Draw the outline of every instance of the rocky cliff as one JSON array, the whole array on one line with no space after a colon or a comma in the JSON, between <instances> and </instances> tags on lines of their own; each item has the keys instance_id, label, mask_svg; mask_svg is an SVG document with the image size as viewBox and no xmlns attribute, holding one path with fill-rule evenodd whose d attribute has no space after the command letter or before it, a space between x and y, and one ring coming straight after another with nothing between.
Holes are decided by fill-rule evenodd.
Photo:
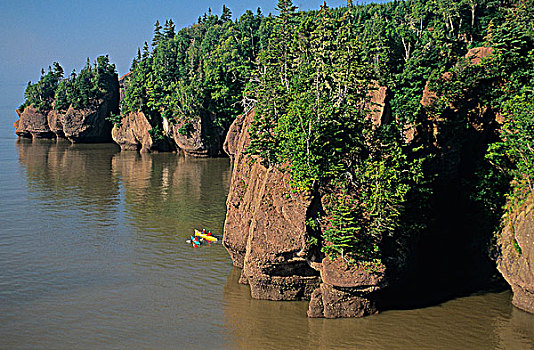
<instances>
[{"instance_id":1,"label":"rocky cliff","mask_svg":"<svg viewBox=\"0 0 534 350\"><path fill-rule=\"evenodd\" d=\"M243 154L250 141L247 129L255 116L253 110L245 115L237 118L231 130L242 129L237 138L235 131L229 134L227 149L233 150L232 156L234 160L231 186L227 202L228 209L225 224L223 243L231 255L234 265L243 268L240 282L249 284L253 298L275 300L295 300L309 297L320 281L318 272L311 268L307 262L307 249L305 221L306 213L311 201L306 195L293 193L287 183L287 176L276 169L266 167L256 158L250 158Z\"/></svg>"},{"instance_id":2,"label":"rocky cliff","mask_svg":"<svg viewBox=\"0 0 534 350\"><path fill-rule=\"evenodd\" d=\"M309 317L354 317L368 315L377 311L372 294L387 285L384 270L370 270L363 267L348 267L344 261L331 261L308 243L306 220L321 207L321 198L315 195L293 191L289 184L289 175L273 167L266 167L258 158L245 155L245 151L250 142L248 130L254 118L254 109L234 121L227 135L224 148L233 161L233 173L228 197L223 242L229 253L235 266L242 268L240 282L249 284L253 299L292 300L311 299L308 313ZM376 124L390 117L386 88L377 88L371 93L372 111L369 116Z\"/></svg>"},{"instance_id":3,"label":"rocky cliff","mask_svg":"<svg viewBox=\"0 0 534 350\"><path fill-rule=\"evenodd\" d=\"M227 134L224 149L233 161L233 172L228 200L223 242L229 253L235 266L242 268L240 282L249 284L252 297L260 299L281 300L310 299L308 317L358 317L378 312L385 290L401 294L410 294L416 285L427 293L436 293L449 296L462 295L487 287L495 271L495 265L489 257L488 248L492 232L485 216L470 196L488 144L497 140L500 123L500 114L477 101L476 91L464 91L469 98L449 99L448 104L436 112L438 97L427 84L421 100L422 110L421 119L406 127L406 142L414 147L422 146L432 156L426 164L426 172L434 175L431 185L433 193L428 200L428 226L420 236L399 238L404 241L384 242L386 255L384 265L372 269L362 266L349 266L341 259L331 260L309 244L306 220L323 207L321 194L295 193L288 184L288 175L274 168L265 168L260 159L243 154L250 142L248 130L254 118L254 110L236 119ZM516 217L502 235L500 269L513 287L515 293L514 304L526 310L532 310L533 276L529 267L532 262L532 199ZM368 116L376 125L389 122L391 114L388 103L388 89L377 86L370 97L372 109ZM466 55L468 67L477 65L494 51L490 48L475 48ZM466 116L467 124L457 125L456 115ZM453 77L449 72L442 76L444 83ZM517 233L512 245L511 231Z\"/></svg>"},{"instance_id":4,"label":"rocky cliff","mask_svg":"<svg viewBox=\"0 0 534 350\"><path fill-rule=\"evenodd\" d=\"M499 270L512 288L513 294L513 304L517 307L528 312L534 313L534 195L532 192L525 202L505 218L506 225L498 239L499 255L497 262Z\"/></svg>"},{"instance_id":5,"label":"rocky cliff","mask_svg":"<svg viewBox=\"0 0 534 350\"><path fill-rule=\"evenodd\" d=\"M121 148L121 150L147 152L170 151L174 150L173 145L169 142L167 138L162 138L158 140L154 140L153 136L148 132L153 128L143 112L132 112L121 118L121 125L114 125L111 134L113 139Z\"/></svg>"},{"instance_id":6,"label":"rocky cliff","mask_svg":"<svg viewBox=\"0 0 534 350\"><path fill-rule=\"evenodd\" d=\"M79 109L71 106L65 111L57 110L52 104L52 109L48 111L40 111L32 106L26 107L23 112L17 111L19 118L15 123L16 134L21 137L32 138L65 138L74 143L83 142L107 142L111 141L111 132L112 124L106 119L111 113L118 114L119 110L119 88L117 82L112 90L101 99L93 102L85 108Z\"/></svg>"}]
</instances>

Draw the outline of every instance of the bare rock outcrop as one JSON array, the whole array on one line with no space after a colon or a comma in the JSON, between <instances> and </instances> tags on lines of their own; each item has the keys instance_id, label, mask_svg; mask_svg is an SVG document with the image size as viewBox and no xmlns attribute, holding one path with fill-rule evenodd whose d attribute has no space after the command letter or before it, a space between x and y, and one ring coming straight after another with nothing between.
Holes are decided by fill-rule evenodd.
<instances>
[{"instance_id":1,"label":"bare rock outcrop","mask_svg":"<svg viewBox=\"0 0 534 350\"><path fill-rule=\"evenodd\" d=\"M375 81L368 92L369 103L368 110L368 116L372 121L374 126L378 126L389 123L391 116L391 109L389 103L389 90L386 86L381 86Z\"/></svg>"},{"instance_id":2,"label":"bare rock outcrop","mask_svg":"<svg viewBox=\"0 0 534 350\"><path fill-rule=\"evenodd\" d=\"M17 112L19 115L19 120L16 121L14 125L16 129L16 134L21 137L46 138L52 138L55 136L48 125L47 114L46 112L41 112L32 105L25 108L22 114L18 109Z\"/></svg>"},{"instance_id":3,"label":"bare rock outcrop","mask_svg":"<svg viewBox=\"0 0 534 350\"><path fill-rule=\"evenodd\" d=\"M258 159L246 157L243 152L250 142L248 128L254 117L254 110L237 119L235 123L242 123L243 129L238 138L234 134L227 143L227 149L236 150L230 191L227 201L227 213L223 243L231 255L234 265L243 268L240 282L250 284L252 297L258 299L281 300L296 300L309 297L320 281L318 273L307 264L305 254L307 248L305 220L307 210L311 201L305 194L293 193L289 187L287 175L274 168L266 168Z\"/></svg>"},{"instance_id":4,"label":"bare rock outcrop","mask_svg":"<svg viewBox=\"0 0 534 350\"><path fill-rule=\"evenodd\" d=\"M66 138L73 142L107 142L111 141L111 135L112 123L106 118L112 113L118 114L118 85L116 91L110 92L101 100L88 107L81 109L76 109L71 106L64 115L63 120L63 131Z\"/></svg>"},{"instance_id":5,"label":"bare rock outcrop","mask_svg":"<svg viewBox=\"0 0 534 350\"><path fill-rule=\"evenodd\" d=\"M512 303L517 307L527 312L534 313L534 194L531 193L525 203L518 208L510 215L505 220L507 224L498 238L498 244L500 252L498 259L497 258L498 269L512 288L513 294L513 298Z\"/></svg>"},{"instance_id":6,"label":"bare rock outcrop","mask_svg":"<svg viewBox=\"0 0 534 350\"><path fill-rule=\"evenodd\" d=\"M340 289L328 283L323 283L312 294L307 314L311 318L317 318L321 317L328 318L346 318L361 317L376 313L378 312L374 302L349 289Z\"/></svg>"},{"instance_id":7,"label":"bare rock outcrop","mask_svg":"<svg viewBox=\"0 0 534 350\"><path fill-rule=\"evenodd\" d=\"M121 148L121 150L138 151L145 152L172 151L173 149L171 144L166 139L154 140L149 131L153 128L143 112L131 112L122 118L120 125L115 125L112 130L111 133L113 139Z\"/></svg>"},{"instance_id":8,"label":"bare rock outcrop","mask_svg":"<svg viewBox=\"0 0 534 350\"><path fill-rule=\"evenodd\" d=\"M182 121L172 126L172 137L178 149L184 152L186 156L196 157L200 158L216 156L219 154L221 147L221 131L206 118L200 118L190 121Z\"/></svg>"},{"instance_id":9,"label":"bare rock outcrop","mask_svg":"<svg viewBox=\"0 0 534 350\"><path fill-rule=\"evenodd\" d=\"M223 144L223 150L230 158L232 162L237 151L239 144L239 139L242 132L244 122L248 113L238 116L235 120L230 126L227 135ZM252 121L248 121L249 123Z\"/></svg>"},{"instance_id":10,"label":"bare rock outcrop","mask_svg":"<svg viewBox=\"0 0 534 350\"><path fill-rule=\"evenodd\" d=\"M65 135L63 130L64 126L63 125L63 121L65 116L65 112L59 111L55 109L52 109L47 115L47 119L48 125L50 129L56 136L57 137L61 138L65 138Z\"/></svg>"},{"instance_id":11,"label":"bare rock outcrop","mask_svg":"<svg viewBox=\"0 0 534 350\"><path fill-rule=\"evenodd\" d=\"M378 312L375 302L370 297L371 294L387 286L387 281L385 275L385 270L383 267L379 270L373 271L361 266L348 266L345 261L341 259L332 260L327 257L318 265L321 276L322 284L312 294L308 310L308 317L323 317L327 318L350 317L360 317L376 313Z\"/></svg>"}]
</instances>

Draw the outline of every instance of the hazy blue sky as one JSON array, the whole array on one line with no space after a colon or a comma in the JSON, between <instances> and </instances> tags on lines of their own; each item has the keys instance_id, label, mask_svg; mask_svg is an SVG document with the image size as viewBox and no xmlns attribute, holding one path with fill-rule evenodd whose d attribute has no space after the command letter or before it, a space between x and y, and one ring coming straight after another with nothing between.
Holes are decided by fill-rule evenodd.
<instances>
[{"instance_id":1,"label":"hazy blue sky","mask_svg":"<svg viewBox=\"0 0 534 350\"><path fill-rule=\"evenodd\" d=\"M151 42L154 21L172 18L178 28L193 24L197 18L211 7L214 13L219 14L224 3L232 10L234 19L248 9L256 10L259 6L264 14L275 13L276 0L253 1L249 0L185 0L143 0L139 1L127 0L118 1L88 0L0 0L0 6L0 107L22 102L24 88L28 81L35 81L39 79L41 68L50 66L53 61L58 61L69 74L74 67L79 72L88 56L92 61L99 55L109 54L111 62L116 63L119 74L126 73L137 50L146 41ZM293 0L294 4L304 10L319 8L323 0ZM346 4L346 0L328 0L329 7L338 7ZM358 1L362 3L370 1Z\"/></svg>"}]
</instances>

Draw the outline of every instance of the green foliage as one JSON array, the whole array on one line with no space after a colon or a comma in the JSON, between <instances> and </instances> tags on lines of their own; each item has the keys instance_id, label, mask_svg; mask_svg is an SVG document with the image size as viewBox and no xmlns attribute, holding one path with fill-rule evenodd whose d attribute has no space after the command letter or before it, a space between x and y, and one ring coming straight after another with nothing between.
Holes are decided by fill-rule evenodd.
<instances>
[{"instance_id":1,"label":"green foliage","mask_svg":"<svg viewBox=\"0 0 534 350\"><path fill-rule=\"evenodd\" d=\"M54 99L55 91L63 76L64 72L62 67L56 62L54 62L53 67L49 67L46 75L43 68L40 80L37 83L33 84L29 82L25 91L25 102L20 107L21 110L28 106L32 105L40 111L45 112L49 111L52 107L52 103Z\"/></svg>"},{"instance_id":2,"label":"green foliage","mask_svg":"<svg viewBox=\"0 0 534 350\"><path fill-rule=\"evenodd\" d=\"M514 248L520 257L522 254L522 250L519 244L515 238L514 238L513 242L514 246Z\"/></svg>"},{"instance_id":3,"label":"green foliage","mask_svg":"<svg viewBox=\"0 0 534 350\"><path fill-rule=\"evenodd\" d=\"M408 194L422 179L422 160L409 158L410 151L403 147L402 129L394 125L377 127L367 116L375 107L369 102L379 76L386 68L376 64L367 40L369 33L360 31L361 9L331 10L325 6L317 13L296 13L291 1L278 1L280 15L273 20L273 30L266 48L259 56L259 81L249 87L250 94L257 100L256 117L251 128L251 142L247 152L261 157L266 164L278 167L291 174L291 184L294 190L324 193L325 226L320 240L316 237L309 238L315 243L322 242L322 251L332 257L340 256L350 263L381 264L382 254L380 246L384 237L393 234L399 229Z\"/></svg>"},{"instance_id":4,"label":"green foliage","mask_svg":"<svg viewBox=\"0 0 534 350\"><path fill-rule=\"evenodd\" d=\"M486 157L494 172L499 172L512 179L512 186L507 195L509 208L522 203L529 193L534 192L534 30L531 25L534 20L533 0L529 0L517 1L517 7L508 14L504 21L498 26L491 26L488 32L488 40L490 45L497 49L492 59L485 62L482 68L493 73L498 84L493 86L486 94L488 102L499 111L504 122L500 131L500 140L489 145Z\"/></svg>"},{"instance_id":5,"label":"green foliage","mask_svg":"<svg viewBox=\"0 0 534 350\"><path fill-rule=\"evenodd\" d=\"M214 127L227 129L236 116L242 112L241 103L242 95L245 85L250 79L261 44L260 31L264 18L259 11L255 16L251 11L247 11L236 21L231 20L232 12L224 5L220 17L209 12L200 17L198 24L176 31L172 20L167 20L163 28L156 21L151 51L146 43L133 62L131 72L126 81L125 97L122 102L122 113L141 110L148 116L152 124L160 123L162 116L175 123L192 121L200 118L212 122Z\"/></svg>"},{"instance_id":6,"label":"green foliage","mask_svg":"<svg viewBox=\"0 0 534 350\"><path fill-rule=\"evenodd\" d=\"M178 129L178 133L181 135L187 136L191 134L194 130L193 126L190 122L186 122Z\"/></svg>"},{"instance_id":7,"label":"green foliage","mask_svg":"<svg viewBox=\"0 0 534 350\"><path fill-rule=\"evenodd\" d=\"M44 112L48 111L53 108L53 102L57 110L67 110L71 105L75 108L83 108L88 106L94 101L101 98L109 92L116 83L117 77L114 65L109 63L109 56L99 56L93 66L88 59L85 66L78 75L73 71L69 78L63 79L64 70L56 61L46 74L43 73L39 81L34 84L28 83L25 94L26 99L21 108L31 105L34 105L39 111Z\"/></svg>"},{"instance_id":8,"label":"green foliage","mask_svg":"<svg viewBox=\"0 0 534 350\"><path fill-rule=\"evenodd\" d=\"M119 114L110 113L110 115L105 119L111 122L114 125L118 127L120 127L122 122L122 116Z\"/></svg>"},{"instance_id":9,"label":"green foliage","mask_svg":"<svg viewBox=\"0 0 534 350\"><path fill-rule=\"evenodd\" d=\"M157 125L148 130L148 131L153 141L154 142L161 141L165 139L165 137L163 133L163 131L159 125Z\"/></svg>"},{"instance_id":10,"label":"green foliage","mask_svg":"<svg viewBox=\"0 0 534 350\"><path fill-rule=\"evenodd\" d=\"M472 106L476 103L491 109L498 115L502 124L497 134L491 139L483 161L477 165L478 169L475 178L469 180L465 190L470 192L470 199L477 205L483 219L478 224L479 228L498 234L502 228L501 219L505 210L510 211L522 202L533 191L534 167L534 113L534 30L531 23L534 21L533 0L515 1L513 7L496 12L487 23L486 45L494 49L493 54L474 65L460 58L454 67L450 68L446 79L442 78L442 72L435 72L431 88L439 97L432 110L436 115L449 114L447 122L460 125L475 122L476 115L470 115L465 111L466 106L458 105L458 101ZM455 120L450 117L455 108L457 109Z\"/></svg>"}]
</instances>

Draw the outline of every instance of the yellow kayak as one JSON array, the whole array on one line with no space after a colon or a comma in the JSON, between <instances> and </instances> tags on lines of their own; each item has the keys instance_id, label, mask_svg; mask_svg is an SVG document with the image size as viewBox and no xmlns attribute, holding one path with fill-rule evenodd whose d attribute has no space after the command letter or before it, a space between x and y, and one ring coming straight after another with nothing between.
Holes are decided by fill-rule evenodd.
<instances>
[{"instance_id":1,"label":"yellow kayak","mask_svg":"<svg viewBox=\"0 0 534 350\"><path fill-rule=\"evenodd\" d=\"M198 230L195 229L195 236L198 236L202 238L207 241L213 242L217 242L218 239L216 237L203 233Z\"/></svg>"}]
</instances>

